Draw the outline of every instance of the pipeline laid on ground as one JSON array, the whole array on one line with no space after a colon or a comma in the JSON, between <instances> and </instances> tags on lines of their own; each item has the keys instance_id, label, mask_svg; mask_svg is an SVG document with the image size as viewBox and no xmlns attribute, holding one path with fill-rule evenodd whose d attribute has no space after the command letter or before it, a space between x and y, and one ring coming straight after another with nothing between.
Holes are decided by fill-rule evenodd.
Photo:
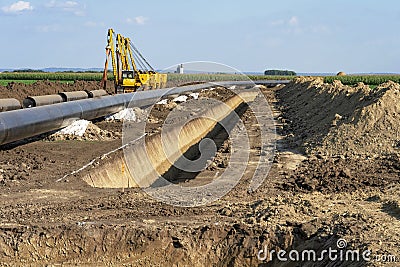
<instances>
[{"instance_id":1,"label":"pipeline laid on ground","mask_svg":"<svg viewBox=\"0 0 400 267\"><path fill-rule=\"evenodd\" d=\"M94 98L108 95L107 91L103 90L95 90L91 91L79 91L63 92L56 94L52 95L30 96L23 100L23 108L29 108L42 106L56 104L58 103L74 101L84 99L90 98Z\"/></svg>"},{"instance_id":2,"label":"pipeline laid on ground","mask_svg":"<svg viewBox=\"0 0 400 267\"><path fill-rule=\"evenodd\" d=\"M96 90L88 91L86 90L87 95L88 93L89 98L94 98L108 95L107 91L103 89L98 89L100 90Z\"/></svg>"},{"instance_id":3,"label":"pipeline laid on ground","mask_svg":"<svg viewBox=\"0 0 400 267\"><path fill-rule=\"evenodd\" d=\"M2 112L14 110L21 109L21 105L19 101L17 99L11 98L8 98L4 99L0 99L0 112Z\"/></svg>"},{"instance_id":4,"label":"pipeline laid on ground","mask_svg":"<svg viewBox=\"0 0 400 267\"><path fill-rule=\"evenodd\" d=\"M64 103L65 102L74 101L83 99L87 99L89 95L88 94L86 91L74 91L70 92L62 92L58 94L62 97Z\"/></svg>"},{"instance_id":5,"label":"pipeline laid on ground","mask_svg":"<svg viewBox=\"0 0 400 267\"><path fill-rule=\"evenodd\" d=\"M57 94L53 94L54 95L29 96L23 100L23 107L25 108L29 108L41 106L54 104L63 102L63 98L61 95Z\"/></svg>"},{"instance_id":6,"label":"pipeline laid on ground","mask_svg":"<svg viewBox=\"0 0 400 267\"><path fill-rule=\"evenodd\" d=\"M141 107L151 105L158 99L170 95L203 89L216 86L243 85L255 84L251 81L233 82L226 82L207 83L147 91L143 91L134 93L100 97L91 99L86 99L43 106L27 109L16 110L0 113L0 145L35 136L41 134L60 129L69 125L75 121L81 119L91 120L115 113L127 107ZM261 83L272 83L269 81L262 81ZM281 81L276 81L276 83L284 83Z\"/></svg>"}]
</instances>

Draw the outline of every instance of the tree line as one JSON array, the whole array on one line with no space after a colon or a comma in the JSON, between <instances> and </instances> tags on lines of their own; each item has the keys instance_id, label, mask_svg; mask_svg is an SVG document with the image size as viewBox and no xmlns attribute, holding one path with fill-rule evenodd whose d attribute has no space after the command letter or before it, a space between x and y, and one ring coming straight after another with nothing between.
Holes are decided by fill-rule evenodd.
<instances>
[{"instance_id":1,"label":"tree line","mask_svg":"<svg viewBox=\"0 0 400 267\"><path fill-rule=\"evenodd\" d=\"M297 75L296 72L287 70L265 70L264 75L268 75L281 76L295 76Z\"/></svg>"}]
</instances>

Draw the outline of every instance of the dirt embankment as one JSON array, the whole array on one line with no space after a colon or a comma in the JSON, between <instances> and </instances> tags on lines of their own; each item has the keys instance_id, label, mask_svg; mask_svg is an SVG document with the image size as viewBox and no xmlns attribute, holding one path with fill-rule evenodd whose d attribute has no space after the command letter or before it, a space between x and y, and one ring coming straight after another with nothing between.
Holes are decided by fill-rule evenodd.
<instances>
[{"instance_id":1,"label":"dirt embankment","mask_svg":"<svg viewBox=\"0 0 400 267\"><path fill-rule=\"evenodd\" d=\"M20 102L28 96L34 96L56 94L60 92L82 91L87 90L89 91L94 90L103 89L100 82L90 81L77 81L70 83L64 83L49 81L38 81L32 84L15 83L13 81L6 86L0 86L0 98L14 98L20 101ZM107 91L112 94L114 91L111 83L107 83Z\"/></svg>"},{"instance_id":2,"label":"dirt embankment","mask_svg":"<svg viewBox=\"0 0 400 267\"><path fill-rule=\"evenodd\" d=\"M373 89L366 85L360 83L355 86L346 86L337 81L332 84L325 84L321 78L303 78L296 78L291 84L276 92L281 104L282 115L280 119L283 123L281 133L286 136L285 140L291 148L307 154L308 158L292 173L287 175L288 181L282 183L282 188L289 190L293 189L300 190L326 192L350 192L369 187L383 187L399 181L400 167L398 144L399 140L400 122L396 118L400 112L400 85L392 82L387 82Z\"/></svg>"},{"instance_id":3,"label":"dirt embankment","mask_svg":"<svg viewBox=\"0 0 400 267\"><path fill-rule=\"evenodd\" d=\"M295 144L300 145L307 154L314 155L357 157L368 157L373 158L390 155L399 151L400 145L400 122L397 117L400 112L400 85L392 82L385 83L372 90L361 82L355 87L342 85L340 81L336 81L332 84L324 84L322 78L299 78L277 93L282 103L282 110L288 120L288 130L295 132L292 140Z\"/></svg>"}]
</instances>

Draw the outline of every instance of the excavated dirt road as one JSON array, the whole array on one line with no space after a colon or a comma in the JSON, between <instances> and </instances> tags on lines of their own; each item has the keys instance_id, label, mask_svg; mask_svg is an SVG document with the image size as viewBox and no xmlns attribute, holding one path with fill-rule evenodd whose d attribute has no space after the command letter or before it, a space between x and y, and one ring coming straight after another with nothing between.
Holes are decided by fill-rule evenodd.
<instances>
[{"instance_id":1,"label":"excavated dirt road","mask_svg":"<svg viewBox=\"0 0 400 267\"><path fill-rule=\"evenodd\" d=\"M111 265L134 266L364 266L396 266L400 257L400 230L399 183L400 163L397 151L396 134L400 124L392 119L399 110L400 101L395 101L397 85L383 85L378 93L368 91L365 86L349 87L338 84L328 85L313 79L298 79L287 86L261 90L272 107L277 127L277 149L271 170L263 184L254 192L248 192L249 181L255 169L251 164L237 186L221 199L209 205L191 208L170 206L152 199L140 189L95 189L83 182L80 174L60 178L121 145L118 133L113 140L105 141L65 140L61 141L33 140L3 147L0 152L0 263L5 266L81 265L94 266ZM187 184L210 180L225 169L229 160L230 144L228 140L222 143L212 164L194 179L183 172L176 174L175 181ZM266 250L302 251L311 249L322 259L313 261L281 261L272 253L272 261L259 259ZM259 128L251 111L244 108L242 119L247 130L252 133L250 159L256 159L261 145L258 138ZM176 104L170 102L153 109L147 132L156 132L170 110L176 108ZM347 243L340 251L359 250L360 259L330 259L322 250L337 249L339 238ZM221 88L203 92L199 95L224 100L232 94L228 91ZM121 132L122 123L100 121L95 123L99 128L112 132ZM370 257L362 258L361 253L367 250L372 251ZM121 155L117 152L109 156L108 160ZM363 137L368 143L359 143ZM372 121L373 127L365 127ZM94 165L102 163L99 158Z\"/></svg>"}]
</instances>

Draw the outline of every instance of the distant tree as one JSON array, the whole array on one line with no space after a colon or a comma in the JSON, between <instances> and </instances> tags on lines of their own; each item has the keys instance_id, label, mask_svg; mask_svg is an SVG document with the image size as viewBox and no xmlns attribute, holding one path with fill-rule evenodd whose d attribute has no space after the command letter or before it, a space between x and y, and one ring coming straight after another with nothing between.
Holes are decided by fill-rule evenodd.
<instances>
[{"instance_id":1,"label":"distant tree","mask_svg":"<svg viewBox=\"0 0 400 267\"><path fill-rule=\"evenodd\" d=\"M264 73L264 75L268 75L281 76L295 76L297 75L296 72L287 70L266 70Z\"/></svg>"},{"instance_id":2,"label":"distant tree","mask_svg":"<svg viewBox=\"0 0 400 267\"><path fill-rule=\"evenodd\" d=\"M37 72L41 73L45 71L41 70L27 69L26 69L18 69L20 70L15 70L12 72L19 73L28 73Z\"/></svg>"}]
</instances>

